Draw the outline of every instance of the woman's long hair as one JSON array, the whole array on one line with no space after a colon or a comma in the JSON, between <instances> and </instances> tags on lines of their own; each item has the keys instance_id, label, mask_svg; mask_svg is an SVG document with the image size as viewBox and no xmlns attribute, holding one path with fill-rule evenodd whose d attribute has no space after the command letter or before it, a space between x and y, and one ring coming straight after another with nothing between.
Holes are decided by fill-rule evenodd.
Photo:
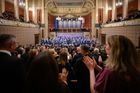
<instances>
[{"instance_id":1,"label":"woman's long hair","mask_svg":"<svg viewBox=\"0 0 140 93\"><path fill-rule=\"evenodd\" d=\"M66 65L66 64L68 61L68 56L67 52L62 51L59 56L59 63L57 64L65 65Z\"/></svg>"},{"instance_id":2,"label":"woman's long hair","mask_svg":"<svg viewBox=\"0 0 140 93\"><path fill-rule=\"evenodd\" d=\"M114 71L118 72L119 74L123 74L125 75L126 73L131 77L135 76L136 74L139 75L140 73L140 64L138 55L135 47L131 41L132 40L130 40L124 36L118 35L112 35L114 36L110 36L107 41L110 47L110 54L107 61L106 67L109 68Z\"/></svg>"},{"instance_id":3,"label":"woman's long hair","mask_svg":"<svg viewBox=\"0 0 140 93\"><path fill-rule=\"evenodd\" d=\"M57 63L52 55L48 52L43 52L39 54L33 61L31 65L31 67L27 76L27 92L32 93L44 93L48 92L49 93L53 93L53 92L55 89L58 83L58 68Z\"/></svg>"}]
</instances>

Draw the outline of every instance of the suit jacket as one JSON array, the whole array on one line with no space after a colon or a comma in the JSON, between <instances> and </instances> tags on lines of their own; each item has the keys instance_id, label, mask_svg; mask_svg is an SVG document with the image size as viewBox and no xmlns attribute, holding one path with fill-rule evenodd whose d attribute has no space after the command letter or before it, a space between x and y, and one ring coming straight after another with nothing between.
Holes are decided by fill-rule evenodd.
<instances>
[{"instance_id":1,"label":"suit jacket","mask_svg":"<svg viewBox=\"0 0 140 93\"><path fill-rule=\"evenodd\" d=\"M17 57L11 56L5 53L1 52L0 53L0 87L1 85L0 89L0 93L22 93L24 92L25 78L24 68L22 62L20 62L20 61Z\"/></svg>"},{"instance_id":2,"label":"suit jacket","mask_svg":"<svg viewBox=\"0 0 140 93\"><path fill-rule=\"evenodd\" d=\"M81 56L82 57L78 58L74 67L75 69L77 80L78 80L77 85L77 89L78 93L91 93L90 88L90 82L89 71L85 64L84 64L82 60L83 60L83 57Z\"/></svg>"}]
</instances>

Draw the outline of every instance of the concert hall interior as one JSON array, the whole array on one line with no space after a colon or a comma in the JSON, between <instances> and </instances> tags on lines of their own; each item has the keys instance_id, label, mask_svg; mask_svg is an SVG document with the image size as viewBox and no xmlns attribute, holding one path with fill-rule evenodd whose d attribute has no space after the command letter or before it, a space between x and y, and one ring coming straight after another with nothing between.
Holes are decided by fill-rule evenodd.
<instances>
[{"instance_id":1,"label":"concert hall interior","mask_svg":"<svg viewBox=\"0 0 140 93\"><path fill-rule=\"evenodd\" d=\"M13 77L10 81L6 76L10 78L11 74L7 75L0 71L0 75L2 73L3 77L0 76L0 86L2 85L4 91L9 91L11 88L14 93L18 92L19 93L23 93L24 89L19 88L14 90L14 88L19 86L24 87L28 86L27 93L44 93L50 91L47 93L93 93L97 90L97 93L140 93L140 92L132 91L126 92L125 88L129 89L129 83L133 85L132 83L128 82L126 84L117 82L121 82L120 78L124 79L133 80L133 76L131 77L133 71L138 73L140 72L140 66L136 65L138 60L132 60L137 59L135 53L131 53L136 51L139 59L140 57L140 0L0 0L0 68L7 71L7 73L14 73ZM11 84L8 82L21 82L14 79L21 76L14 77L15 76L18 75L18 69L17 74L15 74L10 64L11 72L7 69L7 65L1 64L1 61L6 60L6 57L1 53L7 53L11 56L16 56L16 58L23 60L24 69L26 74L28 73L30 75L26 75L28 84L24 86L22 86L21 83L15 87ZM108 79L104 79L104 82L99 82L99 79L93 79L102 69L104 73L100 75L102 76L110 74L114 77L113 71L116 71L118 78L115 77L114 82L117 83L115 87L112 88L112 90L102 89L107 87L111 83L106 83ZM59 83L62 87L66 89L65 92L55 92L57 91L56 87L51 87L55 85L56 82L53 77L52 79L50 74L44 74L43 70L48 70L49 73L53 72L52 76L56 76L64 82L64 84ZM95 69L95 74L92 79L90 73L92 67L97 68L97 72ZM4 86L6 86L6 84L13 87L9 87L9 90L4 90ZM53 63L54 57L58 64L54 65ZM41 55L39 54L47 50L47 53ZM54 69L56 65L58 65L58 71ZM6 83L1 83L4 78ZM106 72L106 68L112 69ZM134 70L130 72L129 67ZM41 82L48 82L48 85ZM7 61L14 60L9 57L9 60ZM121 92L123 87L125 92ZM66 92L67 88L71 91ZM93 62L94 66L89 63ZM80 58L81 56L80 62L82 63L78 63ZM135 76L136 78L138 74L134 74ZM95 81L93 85L92 83L91 81ZM122 76L119 77L119 75L124 75L124 77ZM120 88L117 87L120 83ZM90 54L89 58L86 56ZM135 61L134 64L130 62ZM47 60L46 64L44 60ZM133 88L137 90L137 87ZM99 87L98 83L101 84ZM46 89L43 87L46 86ZM46 66L46 68L42 68ZM134 86L138 84L134 84ZM117 92L113 91L117 90Z\"/></svg>"},{"instance_id":2,"label":"concert hall interior","mask_svg":"<svg viewBox=\"0 0 140 93\"><path fill-rule=\"evenodd\" d=\"M138 0L1 0L0 7L0 34L5 33L11 33L15 35L18 40L20 45L37 44L43 39L49 39L47 38L53 39L60 35L79 34L90 39L97 39L99 44L105 44L106 40L107 37L111 35L122 35L126 36L133 41L133 43L137 46L135 47L140 47L140 28L139 24L140 22L139 18L140 14L140 1Z\"/></svg>"}]
</instances>

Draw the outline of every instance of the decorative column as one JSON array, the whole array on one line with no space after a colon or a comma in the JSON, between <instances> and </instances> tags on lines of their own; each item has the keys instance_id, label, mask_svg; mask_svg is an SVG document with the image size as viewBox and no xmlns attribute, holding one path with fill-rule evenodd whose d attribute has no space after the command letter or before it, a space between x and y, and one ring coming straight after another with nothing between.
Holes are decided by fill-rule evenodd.
<instances>
[{"instance_id":1,"label":"decorative column","mask_svg":"<svg viewBox=\"0 0 140 93\"><path fill-rule=\"evenodd\" d=\"M45 16L44 14L45 18L45 29L44 34L44 38L48 38L48 30L49 32L48 27L48 9L46 7L44 13L45 11Z\"/></svg>"},{"instance_id":2,"label":"decorative column","mask_svg":"<svg viewBox=\"0 0 140 93\"><path fill-rule=\"evenodd\" d=\"M112 21L116 19L116 13L117 15L116 11L117 13L116 8L116 0L113 0L112 3Z\"/></svg>"},{"instance_id":3,"label":"decorative column","mask_svg":"<svg viewBox=\"0 0 140 93\"><path fill-rule=\"evenodd\" d=\"M78 18L77 20L76 18L75 24L75 28L77 33L77 27L78 29L77 24Z\"/></svg>"},{"instance_id":4,"label":"decorative column","mask_svg":"<svg viewBox=\"0 0 140 93\"><path fill-rule=\"evenodd\" d=\"M72 32L72 20L70 18L70 32Z\"/></svg>"},{"instance_id":5,"label":"decorative column","mask_svg":"<svg viewBox=\"0 0 140 93\"><path fill-rule=\"evenodd\" d=\"M91 40L96 34L96 29L95 25L96 19L95 21L96 16L95 11L97 10L93 9L91 15L91 28L92 26L91 31Z\"/></svg>"},{"instance_id":6,"label":"decorative column","mask_svg":"<svg viewBox=\"0 0 140 93\"><path fill-rule=\"evenodd\" d=\"M124 1L123 4L123 18L126 18L128 14L128 0L122 0Z\"/></svg>"},{"instance_id":7,"label":"decorative column","mask_svg":"<svg viewBox=\"0 0 140 93\"><path fill-rule=\"evenodd\" d=\"M2 14L2 3L0 3L0 17Z\"/></svg>"},{"instance_id":8,"label":"decorative column","mask_svg":"<svg viewBox=\"0 0 140 93\"><path fill-rule=\"evenodd\" d=\"M102 16L103 20L103 23L106 23L106 13L105 10L106 12L106 8L105 5L106 7L105 1L107 0L102 0L102 4L103 12L103 18Z\"/></svg>"},{"instance_id":9,"label":"decorative column","mask_svg":"<svg viewBox=\"0 0 140 93\"><path fill-rule=\"evenodd\" d=\"M42 17L41 23L44 24L45 23L44 20L45 20L44 17L45 7L44 3L45 4L44 0L42 0L42 8L41 6L42 10L42 13L41 11Z\"/></svg>"},{"instance_id":10,"label":"decorative column","mask_svg":"<svg viewBox=\"0 0 140 93\"><path fill-rule=\"evenodd\" d=\"M138 9L140 12L140 0L138 0Z\"/></svg>"},{"instance_id":11,"label":"decorative column","mask_svg":"<svg viewBox=\"0 0 140 93\"><path fill-rule=\"evenodd\" d=\"M0 16L5 10L5 0L1 0L0 7Z\"/></svg>"},{"instance_id":12,"label":"decorative column","mask_svg":"<svg viewBox=\"0 0 140 93\"><path fill-rule=\"evenodd\" d=\"M34 23L37 23L37 12L35 4L35 0L33 0L32 4L33 14L33 19Z\"/></svg>"},{"instance_id":13,"label":"decorative column","mask_svg":"<svg viewBox=\"0 0 140 93\"><path fill-rule=\"evenodd\" d=\"M28 0L25 0L25 17L24 17L27 22L29 21L29 7Z\"/></svg>"},{"instance_id":14,"label":"decorative column","mask_svg":"<svg viewBox=\"0 0 140 93\"><path fill-rule=\"evenodd\" d=\"M106 3L104 4L103 13L103 23L106 23L108 20L108 0L103 0L103 3Z\"/></svg>"},{"instance_id":15,"label":"decorative column","mask_svg":"<svg viewBox=\"0 0 140 93\"><path fill-rule=\"evenodd\" d=\"M62 18L62 33L64 30L64 20Z\"/></svg>"},{"instance_id":16,"label":"decorative column","mask_svg":"<svg viewBox=\"0 0 140 93\"><path fill-rule=\"evenodd\" d=\"M19 19L19 2L18 1L20 0L14 0L14 10L16 19Z\"/></svg>"},{"instance_id":17,"label":"decorative column","mask_svg":"<svg viewBox=\"0 0 140 93\"><path fill-rule=\"evenodd\" d=\"M67 33L69 29L68 24L68 18L66 22L67 24L66 29L67 27Z\"/></svg>"},{"instance_id":18,"label":"decorative column","mask_svg":"<svg viewBox=\"0 0 140 93\"><path fill-rule=\"evenodd\" d=\"M99 4L99 0L96 0L96 24L100 23L98 21L98 14Z\"/></svg>"}]
</instances>

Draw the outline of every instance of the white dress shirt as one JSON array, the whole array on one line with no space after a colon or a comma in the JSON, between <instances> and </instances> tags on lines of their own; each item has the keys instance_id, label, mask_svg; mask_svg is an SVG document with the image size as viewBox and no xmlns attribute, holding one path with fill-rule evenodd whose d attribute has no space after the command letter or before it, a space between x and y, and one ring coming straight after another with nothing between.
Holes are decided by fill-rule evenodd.
<instances>
[{"instance_id":1,"label":"white dress shirt","mask_svg":"<svg viewBox=\"0 0 140 93\"><path fill-rule=\"evenodd\" d=\"M13 55L9 52L11 51L5 50L0 50L0 52L5 53L11 56Z\"/></svg>"}]
</instances>

